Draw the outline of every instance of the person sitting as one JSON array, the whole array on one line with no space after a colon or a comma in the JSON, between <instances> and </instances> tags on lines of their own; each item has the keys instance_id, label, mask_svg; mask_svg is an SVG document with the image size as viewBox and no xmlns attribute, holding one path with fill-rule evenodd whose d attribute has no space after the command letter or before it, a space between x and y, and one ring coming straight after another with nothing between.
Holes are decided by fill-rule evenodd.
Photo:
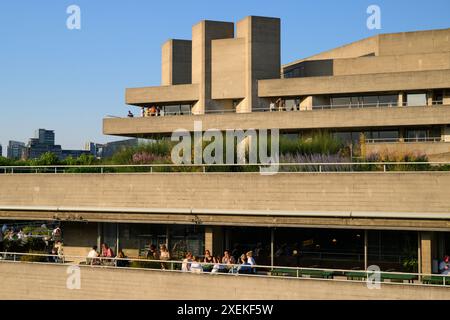
<instances>
[{"instance_id":1,"label":"person sitting","mask_svg":"<svg viewBox=\"0 0 450 320\"><path fill-rule=\"evenodd\" d=\"M99 254L98 255L97 248L99 248L95 245L94 245L89 252L86 259L86 264L89 265L96 265L100 264L100 262L98 258Z\"/></svg>"},{"instance_id":2,"label":"person sitting","mask_svg":"<svg viewBox=\"0 0 450 320\"><path fill-rule=\"evenodd\" d=\"M228 250L225 250L224 253L224 255L222 259L222 264L224 264L231 265L236 263L234 257L231 255L230 254Z\"/></svg>"},{"instance_id":3,"label":"person sitting","mask_svg":"<svg viewBox=\"0 0 450 320\"><path fill-rule=\"evenodd\" d=\"M447 254L446 256L444 256L443 260L439 265L439 270L440 274L445 275L449 275L450 273L450 258Z\"/></svg>"},{"instance_id":4,"label":"person sitting","mask_svg":"<svg viewBox=\"0 0 450 320\"><path fill-rule=\"evenodd\" d=\"M210 271L213 273L220 273L227 272L227 270L224 264L223 265L220 256L216 256L218 257L214 257L214 265L212 270Z\"/></svg>"},{"instance_id":5,"label":"person sitting","mask_svg":"<svg viewBox=\"0 0 450 320\"><path fill-rule=\"evenodd\" d=\"M106 258L101 260L101 263L105 265L113 265L114 263L113 259L111 258L114 258L114 254L112 249L105 243L103 243L101 247L101 252L100 256L104 258Z\"/></svg>"},{"instance_id":6,"label":"person sitting","mask_svg":"<svg viewBox=\"0 0 450 320\"><path fill-rule=\"evenodd\" d=\"M129 110L127 116L130 117L134 117L133 113Z\"/></svg>"},{"instance_id":7,"label":"person sitting","mask_svg":"<svg viewBox=\"0 0 450 320\"><path fill-rule=\"evenodd\" d=\"M159 260L159 255L156 246L153 244L151 244L147 253L146 258L152 260Z\"/></svg>"},{"instance_id":8,"label":"person sitting","mask_svg":"<svg viewBox=\"0 0 450 320\"><path fill-rule=\"evenodd\" d=\"M191 252L187 252L186 256L182 263L182 271L186 272L190 271L191 264L192 260L192 254Z\"/></svg>"},{"instance_id":9,"label":"person sitting","mask_svg":"<svg viewBox=\"0 0 450 320\"><path fill-rule=\"evenodd\" d=\"M203 272L203 268L201 264L200 263L198 258L194 256L192 259L193 263L192 261L190 268L190 271L196 273L201 273Z\"/></svg>"},{"instance_id":10,"label":"person sitting","mask_svg":"<svg viewBox=\"0 0 450 320\"><path fill-rule=\"evenodd\" d=\"M128 267L129 265L129 261L124 259L128 258L120 248L116 257L116 266L119 267Z\"/></svg>"},{"instance_id":11,"label":"person sitting","mask_svg":"<svg viewBox=\"0 0 450 320\"><path fill-rule=\"evenodd\" d=\"M252 269L250 264L247 260L247 258L245 254L242 254L240 258L240 260L241 264L237 267L237 273L242 274L248 274L252 273Z\"/></svg>"},{"instance_id":12,"label":"person sitting","mask_svg":"<svg viewBox=\"0 0 450 320\"><path fill-rule=\"evenodd\" d=\"M255 259L253 257L253 251L250 251L246 253L247 261L252 267L252 273L256 273L256 268L253 267L256 265Z\"/></svg>"}]
</instances>

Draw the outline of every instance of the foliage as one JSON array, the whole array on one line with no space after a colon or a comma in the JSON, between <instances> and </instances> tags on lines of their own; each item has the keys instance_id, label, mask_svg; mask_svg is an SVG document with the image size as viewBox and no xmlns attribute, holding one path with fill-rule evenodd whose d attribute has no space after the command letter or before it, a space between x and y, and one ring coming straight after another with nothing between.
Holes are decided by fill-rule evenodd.
<instances>
[{"instance_id":1,"label":"foliage","mask_svg":"<svg viewBox=\"0 0 450 320\"><path fill-rule=\"evenodd\" d=\"M138 260L140 261L133 260L135 261L130 261L130 267L135 268L139 268L156 269L161 269L161 263L152 261L148 261Z\"/></svg>"},{"instance_id":2,"label":"foliage","mask_svg":"<svg viewBox=\"0 0 450 320\"><path fill-rule=\"evenodd\" d=\"M406 272L417 272L418 268L418 259L415 257L411 257L411 256L404 259L403 258L402 265Z\"/></svg>"},{"instance_id":3,"label":"foliage","mask_svg":"<svg viewBox=\"0 0 450 320\"><path fill-rule=\"evenodd\" d=\"M47 256L28 255L23 255L20 257L20 261L25 262L48 262L48 260ZM29 251L29 253L34 254L48 254L44 251Z\"/></svg>"},{"instance_id":4,"label":"foliage","mask_svg":"<svg viewBox=\"0 0 450 320\"><path fill-rule=\"evenodd\" d=\"M321 131L307 138L302 138L294 139L283 136L280 137L280 154L290 154L294 155L299 154L337 154L343 149L344 145L340 140L334 137L329 133Z\"/></svg>"}]
</instances>

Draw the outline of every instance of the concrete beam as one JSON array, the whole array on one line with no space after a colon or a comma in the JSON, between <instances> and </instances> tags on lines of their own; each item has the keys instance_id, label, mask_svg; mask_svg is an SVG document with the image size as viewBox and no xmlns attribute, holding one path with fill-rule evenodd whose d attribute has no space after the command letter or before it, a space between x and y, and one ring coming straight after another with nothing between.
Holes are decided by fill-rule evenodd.
<instances>
[{"instance_id":1,"label":"concrete beam","mask_svg":"<svg viewBox=\"0 0 450 320\"><path fill-rule=\"evenodd\" d=\"M424 107L394 107L320 110L277 112L267 112L212 114L185 116L173 116L138 118L107 118L103 120L103 134L136 137L145 137L154 134L164 134L169 135L177 129L182 128L192 132L194 128L194 121L201 121L203 130L212 129L223 130L239 128L244 130L251 129L262 129L279 128L281 132L296 132L306 129L350 129L400 126L443 125L450 123L450 105Z\"/></svg>"},{"instance_id":2,"label":"concrete beam","mask_svg":"<svg viewBox=\"0 0 450 320\"><path fill-rule=\"evenodd\" d=\"M260 97L269 97L298 96L328 94L335 94L358 93L388 91L417 90L450 88L450 69L442 70L407 72L368 74L315 77L262 80L258 80L258 93Z\"/></svg>"}]
</instances>

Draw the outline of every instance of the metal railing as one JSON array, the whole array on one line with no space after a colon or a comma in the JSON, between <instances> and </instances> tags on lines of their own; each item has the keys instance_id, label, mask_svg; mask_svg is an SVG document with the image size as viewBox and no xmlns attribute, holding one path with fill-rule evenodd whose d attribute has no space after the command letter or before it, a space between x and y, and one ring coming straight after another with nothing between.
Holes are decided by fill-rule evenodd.
<instances>
[{"instance_id":1,"label":"metal railing","mask_svg":"<svg viewBox=\"0 0 450 320\"><path fill-rule=\"evenodd\" d=\"M47 174L51 173L55 174L78 173L98 173L102 174L111 173L184 173L231 173L258 172L270 167L278 172L346 172L350 171L355 172L378 171L386 172L389 171L425 171L450 170L450 162L334 162L328 163L280 163L214 164L148 164L126 165L53 165L31 166L0 166L0 174Z\"/></svg>"},{"instance_id":2,"label":"metal railing","mask_svg":"<svg viewBox=\"0 0 450 320\"><path fill-rule=\"evenodd\" d=\"M236 108L228 109L219 109L205 110L204 113L196 113L192 111L192 109L180 111L162 111L159 115L155 114L143 117L155 117L174 116L191 115L214 114L250 113L255 112L281 112L310 111L334 109L352 109L375 108L385 108L408 107L429 107L443 105L442 99L437 101L432 101L431 104L415 105L407 102L399 103L394 102L384 103L356 103L342 104L314 105L307 108L299 105L298 104L290 106L276 105L271 107L259 108L253 108L249 111L245 110L237 110ZM115 118L126 118L124 117L109 115L106 117ZM136 118L142 118L141 115L133 117Z\"/></svg>"},{"instance_id":3,"label":"metal railing","mask_svg":"<svg viewBox=\"0 0 450 320\"><path fill-rule=\"evenodd\" d=\"M31 253L0 252L0 262L28 263L73 265L75 264L86 267L101 268L139 269L166 272L182 272L207 275L216 274L238 276L271 277L282 277L292 279L312 279L334 281L356 281L363 282L368 281L382 283L399 283L407 285L444 286L450 286L450 275L399 272L389 271L377 271L354 269L338 269L280 266L230 264L172 260L164 260L133 258L121 258L97 257L91 258L84 256Z\"/></svg>"},{"instance_id":4,"label":"metal railing","mask_svg":"<svg viewBox=\"0 0 450 320\"><path fill-rule=\"evenodd\" d=\"M417 137L415 138L385 138L365 139L366 144L367 143L372 143L391 142L395 143L400 142L444 142L441 137Z\"/></svg>"}]
</instances>

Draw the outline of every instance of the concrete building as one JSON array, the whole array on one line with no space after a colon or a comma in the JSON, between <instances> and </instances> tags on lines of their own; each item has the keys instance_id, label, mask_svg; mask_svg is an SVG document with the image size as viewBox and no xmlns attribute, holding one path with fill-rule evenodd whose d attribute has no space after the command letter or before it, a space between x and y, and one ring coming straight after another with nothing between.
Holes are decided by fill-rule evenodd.
<instances>
[{"instance_id":1,"label":"concrete building","mask_svg":"<svg viewBox=\"0 0 450 320\"><path fill-rule=\"evenodd\" d=\"M59 158L57 159L63 160L69 157L76 158L84 154L90 154L90 152L86 150L66 150L62 149L61 145L55 145L55 134L53 130L39 129L35 132L35 138L30 138L28 143L24 150L24 159L36 159L40 157L44 154L48 152L55 154Z\"/></svg>"},{"instance_id":2,"label":"concrete building","mask_svg":"<svg viewBox=\"0 0 450 320\"><path fill-rule=\"evenodd\" d=\"M194 131L194 120L202 121L202 130L257 129L279 128L281 133L308 135L318 130L327 130L343 140L358 146L363 156L375 153L417 153L426 155L430 160L450 160L450 29L382 34L362 40L284 65L280 65L280 19L250 16L234 24L230 22L204 21L192 26L192 40L170 40L162 46L162 86L126 89L126 104L139 107L158 106L163 110L169 106L182 105L186 112L169 113L162 117L122 118L104 119L103 126L105 134L135 137L168 136L178 128ZM433 249L433 260L450 249L448 233L412 233L404 235L403 241L414 243L409 250L415 251L416 244L435 237L441 245ZM387 239L395 234L400 237L401 232L369 231L369 238ZM347 234L344 241L351 242L352 236L363 247L364 230L352 234ZM419 268L431 272L431 256ZM219 232L219 239L225 232L219 227L212 227L209 232ZM264 233L264 241L269 244L270 234ZM327 199L331 210L337 205ZM376 229L388 228L382 222ZM444 229L448 228L449 220L444 220ZM250 225L257 220L248 219ZM263 239L256 233L255 238ZM288 206L285 210L295 210ZM373 210L372 206L364 210ZM298 205L297 210L305 205ZM388 229L395 229L395 224Z\"/></svg>"},{"instance_id":3,"label":"concrete building","mask_svg":"<svg viewBox=\"0 0 450 320\"><path fill-rule=\"evenodd\" d=\"M12 159L21 159L26 148L25 143L17 141L10 141L8 142L7 151L7 158Z\"/></svg>"},{"instance_id":4,"label":"concrete building","mask_svg":"<svg viewBox=\"0 0 450 320\"><path fill-rule=\"evenodd\" d=\"M206 248L219 255L227 248L235 256L252 249L258 264L269 265L353 269L364 269L373 264L380 266L381 270L412 271L428 274L438 272L437 263L445 253L450 254L450 171L431 171L427 172L287 172L270 175L249 172L200 174L195 172L98 174L0 175L0 211L2 219L57 220L62 222L66 254L85 256L91 245L106 242L134 257L144 253L150 244L167 244L174 259L179 259L187 250L201 256ZM138 138L167 137L180 127L194 133L194 120L202 121L202 130L252 129L256 130L278 128L281 133L308 135L318 130L327 130L347 141L358 144L364 154L382 151L424 153L431 159L450 159L450 29L378 35L284 65L280 64L280 19L250 16L236 22L202 21L192 27L192 40L170 40L163 44L161 86L125 89L126 104L140 108L159 107L160 116L103 119L104 134ZM421 295L410 291L412 298Z\"/></svg>"}]
</instances>

